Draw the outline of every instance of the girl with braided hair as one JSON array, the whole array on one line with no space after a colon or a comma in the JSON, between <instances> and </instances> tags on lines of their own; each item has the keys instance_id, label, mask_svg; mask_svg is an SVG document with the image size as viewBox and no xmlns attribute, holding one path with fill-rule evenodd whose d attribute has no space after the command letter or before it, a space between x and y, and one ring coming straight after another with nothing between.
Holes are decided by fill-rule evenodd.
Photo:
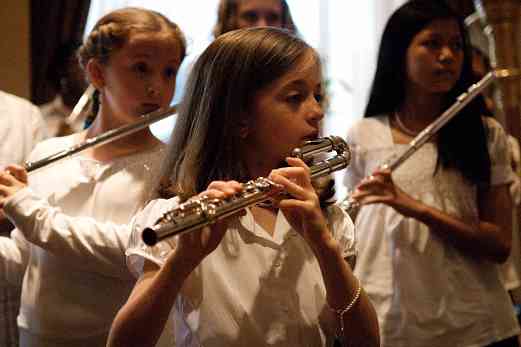
<instances>
[{"instance_id":1,"label":"girl with braided hair","mask_svg":"<svg viewBox=\"0 0 521 347\"><path fill-rule=\"evenodd\" d=\"M164 145L152 135L148 128L133 135L84 152L80 155L31 175L27 188L27 173L20 167L10 166L0 174L0 204L17 228L12 235L12 246L25 249L26 255L17 258L21 264L2 267L14 271L25 268L19 318L20 346L56 347L61 346L105 346L110 325L117 311L127 298L134 283L133 277L127 271L124 252L130 234L124 224L149 200L162 157ZM64 137L47 140L37 146L29 158L34 161L115 128L136 122L141 115L169 105L174 92L177 70L185 55L185 39L178 26L159 13L139 8L124 8L110 13L99 20L79 51L78 56L90 83L96 88L97 112L90 127L83 132ZM16 277L5 271L0 280ZM0 264L9 263L9 259L0 256Z\"/></svg>"}]
</instances>

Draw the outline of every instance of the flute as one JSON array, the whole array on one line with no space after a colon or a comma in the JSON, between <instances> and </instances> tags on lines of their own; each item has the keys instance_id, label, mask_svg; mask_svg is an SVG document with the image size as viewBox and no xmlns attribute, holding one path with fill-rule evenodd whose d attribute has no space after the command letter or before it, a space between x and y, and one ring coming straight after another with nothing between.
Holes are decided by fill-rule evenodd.
<instances>
[{"instance_id":1,"label":"flute","mask_svg":"<svg viewBox=\"0 0 521 347\"><path fill-rule=\"evenodd\" d=\"M384 164L380 166L380 169L394 171L419 149L423 145L427 142L448 122L471 101L497 78L511 77L511 71L504 69L500 69L489 72L479 81L469 87L467 91L458 96L455 102L435 120L425 128L413 139L409 143L406 150L399 156L388 159ZM359 207L359 204L348 195L340 204L341 208L350 213Z\"/></svg>"},{"instance_id":2,"label":"flute","mask_svg":"<svg viewBox=\"0 0 521 347\"><path fill-rule=\"evenodd\" d=\"M176 113L177 109L177 105L175 105L165 109L161 109L142 115L139 121L114 129L108 131L95 137L87 139L67 149L62 150L47 157L33 162L25 162L24 167L28 173L30 173L63 159L72 157L87 149L97 147L111 142L139 131L147 127L152 124L170 116Z\"/></svg>"},{"instance_id":3,"label":"flute","mask_svg":"<svg viewBox=\"0 0 521 347\"><path fill-rule=\"evenodd\" d=\"M243 184L243 192L227 199L222 199L203 197L196 197L189 199L174 209L165 213L154 225L143 230L142 237L144 243L151 246L166 238L193 231L212 224L235 213L244 208L283 194L283 187L264 177L260 177ZM305 142L303 146L296 149L292 152L292 156L299 158L306 162L314 158L318 154L335 151L335 156L318 162L310 166L310 173L311 179L317 178L347 167L350 161L350 153L348 145L341 137L331 136Z\"/></svg>"}]
</instances>

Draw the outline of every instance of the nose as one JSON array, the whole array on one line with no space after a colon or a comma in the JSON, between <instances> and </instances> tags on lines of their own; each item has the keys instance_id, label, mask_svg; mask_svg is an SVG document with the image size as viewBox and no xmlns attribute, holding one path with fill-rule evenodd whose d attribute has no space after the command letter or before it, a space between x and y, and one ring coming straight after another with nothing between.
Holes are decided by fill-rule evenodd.
<instances>
[{"instance_id":1,"label":"nose","mask_svg":"<svg viewBox=\"0 0 521 347\"><path fill-rule=\"evenodd\" d=\"M269 26L268 20L267 20L265 16L259 16L258 19L255 24L256 27L264 27Z\"/></svg>"},{"instance_id":2,"label":"nose","mask_svg":"<svg viewBox=\"0 0 521 347\"><path fill-rule=\"evenodd\" d=\"M314 125L318 125L318 124L324 117L324 113L321 101L317 100L314 96L310 102L308 112L308 121Z\"/></svg>"},{"instance_id":3,"label":"nose","mask_svg":"<svg viewBox=\"0 0 521 347\"><path fill-rule=\"evenodd\" d=\"M451 47L447 46L443 46L441 49L439 58L440 62L446 63L450 63L454 61L455 57L455 55Z\"/></svg>"},{"instance_id":4,"label":"nose","mask_svg":"<svg viewBox=\"0 0 521 347\"><path fill-rule=\"evenodd\" d=\"M156 76L149 79L146 84L146 90L147 96L154 100L155 102L159 102L163 103L163 99L167 98L171 94L172 94L175 87L175 83L173 88L171 85L172 83L171 81L167 81L161 76Z\"/></svg>"}]
</instances>

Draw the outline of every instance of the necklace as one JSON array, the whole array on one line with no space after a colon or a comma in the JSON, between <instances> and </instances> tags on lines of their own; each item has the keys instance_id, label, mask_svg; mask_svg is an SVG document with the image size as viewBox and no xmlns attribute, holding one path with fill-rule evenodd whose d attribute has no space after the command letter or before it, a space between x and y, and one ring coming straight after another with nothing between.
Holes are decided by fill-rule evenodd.
<instances>
[{"instance_id":1,"label":"necklace","mask_svg":"<svg viewBox=\"0 0 521 347\"><path fill-rule=\"evenodd\" d=\"M419 133L418 131L414 131L405 126L401 120L398 112L394 112L394 117L396 124L400 131L409 136L414 137Z\"/></svg>"}]
</instances>

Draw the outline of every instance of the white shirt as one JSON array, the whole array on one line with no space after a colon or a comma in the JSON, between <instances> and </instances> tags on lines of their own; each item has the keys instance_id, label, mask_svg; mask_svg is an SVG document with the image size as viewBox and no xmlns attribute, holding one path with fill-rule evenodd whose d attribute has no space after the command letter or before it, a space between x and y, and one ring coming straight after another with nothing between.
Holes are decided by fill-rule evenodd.
<instances>
[{"instance_id":1,"label":"white shirt","mask_svg":"<svg viewBox=\"0 0 521 347\"><path fill-rule=\"evenodd\" d=\"M84 128L84 123L88 113L83 110L75 120L75 122L71 124L69 118L72 111L64 103L60 94L57 94L54 99L47 103L40 106L40 110L45 120L49 134L53 137L60 135L60 132L64 126L70 127L72 132L81 132Z\"/></svg>"},{"instance_id":2,"label":"white shirt","mask_svg":"<svg viewBox=\"0 0 521 347\"><path fill-rule=\"evenodd\" d=\"M492 262L472 258L462 253L450 244L442 240L425 225L414 219L405 217L384 204L373 204L362 207L355 221L359 251L355 273L375 306L379 320L382 346L405 347L460 347L483 346L519 333L519 328L514 316L511 302L498 277L498 266ZM478 221L477 190L457 171L440 168L433 177L437 159L437 152L435 143L428 143L423 146L392 174L394 182L407 193L426 204L469 222ZM351 128L347 137L353 153L352 161L347 171L345 184L352 189L364 177L369 175L390 156L401 153L408 145L394 144L387 116L362 119ZM498 123L492 119L485 119L484 123L489 130L488 145L492 164L491 173L491 185L499 185L512 181L512 171L510 167L505 133Z\"/></svg>"},{"instance_id":3,"label":"white shirt","mask_svg":"<svg viewBox=\"0 0 521 347\"><path fill-rule=\"evenodd\" d=\"M521 287L521 245L520 234L521 230L519 225L520 221L518 216L519 212L519 206L521 203L521 176L519 176L521 169L520 147L517 139L510 135L508 135L508 142L510 153L511 164L515 172L514 179L510 186L510 193L514 207L512 215L513 220L512 229L512 246L510 255L506 262L500 265L500 276L504 285L507 290L514 290Z\"/></svg>"},{"instance_id":4,"label":"white shirt","mask_svg":"<svg viewBox=\"0 0 521 347\"><path fill-rule=\"evenodd\" d=\"M0 115L1 119L0 132L0 169L8 164L23 164L36 144L47 136L47 130L41 114L38 108L28 101L17 96L0 91ZM0 236L0 313L0 345L7 347L17 345L16 313L18 309L19 294L21 283L21 274L24 269L17 266L24 261L22 253L16 243L8 237Z\"/></svg>"},{"instance_id":5,"label":"white shirt","mask_svg":"<svg viewBox=\"0 0 521 347\"><path fill-rule=\"evenodd\" d=\"M172 331L175 331L176 347L201 346L207 347L254 346L324 346L334 337L334 315L326 308L325 289L319 266L313 252L297 232L293 230L280 211L277 217L273 238L255 222L248 208L247 214L233 221L218 248L204 259L185 282L182 292L178 297L162 340L167 335L174 346ZM143 228L154 224L163 213L177 205L177 199L153 201L135 220L135 224L127 254L129 267L137 276L141 275L145 258L161 266L175 245L172 239L165 240L152 247L144 246L140 236ZM353 224L347 215L337 207L331 206L328 210L331 231L339 242L344 258L354 253Z\"/></svg>"},{"instance_id":6,"label":"white shirt","mask_svg":"<svg viewBox=\"0 0 521 347\"><path fill-rule=\"evenodd\" d=\"M0 91L0 115L1 119L0 134L0 166L16 163L21 164L26 160L37 143L47 137L47 130L41 114L38 108L26 100L10 94Z\"/></svg>"},{"instance_id":7,"label":"white shirt","mask_svg":"<svg viewBox=\"0 0 521 347\"><path fill-rule=\"evenodd\" d=\"M30 189L21 190L6 203L5 212L18 228L15 233L23 234L30 241L27 270L24 277L21 308L17 324L37 339L38 335L46 340L45 346L52 346L52 340L74 339L67 346L83 346L87 340L92 347L92 336L106 336L117 311L126 300L134 284L134 279L126 269L124 252L130 233L129 223L131 218L151 197L157 179L164 146L152 150L116 159L108 164L80 156L71 158L36 172L30 176ZM50 139L39 144L31 156L32 161L69 147L78 141L77 134L66 137ZM105 341L100 339L99 346L105 346Z\"/></svg>"}]
</instances>

